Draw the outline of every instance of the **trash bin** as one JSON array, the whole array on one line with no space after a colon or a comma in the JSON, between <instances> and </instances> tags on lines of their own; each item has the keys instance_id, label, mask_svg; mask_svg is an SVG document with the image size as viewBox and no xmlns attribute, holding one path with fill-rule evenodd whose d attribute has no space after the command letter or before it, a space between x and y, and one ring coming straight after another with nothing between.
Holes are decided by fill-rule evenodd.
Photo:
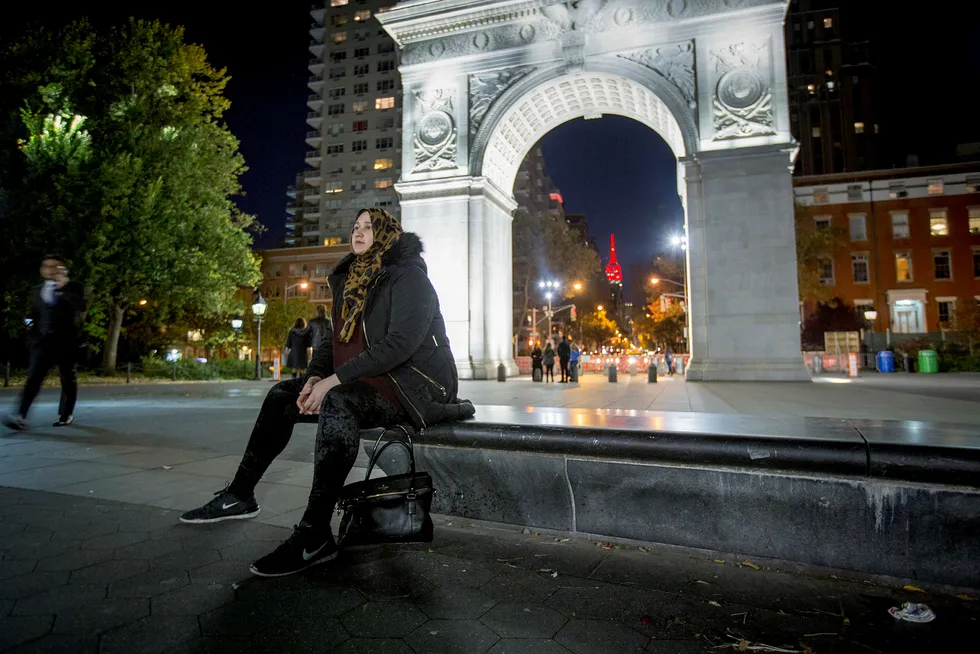
<instances>
[{"instance_id":1,"label":"trash bin","mask_svg":"<svg viewBox=\"0 0 980 654\"><path fill-rule=\"evenodd\" d=\"M608 368L608 381L612 383L617 383L617 372L618 372L616 364L610 364Z\"/></svg>"},{"instance_id":2,"label":"trash bin","mask_svg":"<svg viewBox=\"0 0 980 654\"><path fill-rule=\"evenodd\" d=\"M938 356L935 350L921 350L919 353L919 373L930 374L938 373Z\"/></svg>"},{"instance_id":3,"label":"trash bin","mask_svg":"<svg viewBox=\"0 0 980 654\"><path fill-rule=\"evenodd\" d=\"M822 374L824 370L823 359L822 355L813 355L812 362L812 368L813 374Z\"/></svg>"},{"instance_id":4,"label":"trash bin","mask_svg":"<svg viewBox=\"0 0 980 654\"><path fill-rule=\"evenodd\" d=\"M877 368L880 373L895 373L894 360L894 356L892 352L886 350L878 352L877 357Z\"/></svg>"},{"instance_id":5,"label":"trash bin","mask_svg":"<svg viewBox=\"0 0 980 654\"><path fill-rule=\"evenodd\" d=\"M656 363L651 363L648 368L648 383L657 383L657 367Z\"/></svg>"},{"instance_id":6,"label":"trash bin","mask_svg":"<svg viewBox=\"0 0 980 654\"><path fill-rule=\"evenodd\" d=\"M908 354L904 354L903 359L904 369L906 373L915 373L914 364L914 360L912 356Z\"/></svg>"},{"instance_id":7,"label":"trash bin","mask_svg":"<svg viewBox=\"0 0 980 654\"><path fill-rule=\"evenodd\" d=\"M570 375L570 383L579 383L579 362L575 362L570 364L570 369L569 367Z\"/></svg>"}]
</instances>

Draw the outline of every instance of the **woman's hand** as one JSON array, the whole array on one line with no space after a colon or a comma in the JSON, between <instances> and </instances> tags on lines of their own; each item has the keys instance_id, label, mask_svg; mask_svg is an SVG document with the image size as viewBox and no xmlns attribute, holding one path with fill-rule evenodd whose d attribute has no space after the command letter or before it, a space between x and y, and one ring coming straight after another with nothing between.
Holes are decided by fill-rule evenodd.
<instances>
[{"instance_id":1,"label":"woman's hand","mask_svg":"<svg viewBox=\"0 0 980 654\"><path fill-rule=\"evenodd\" d=\"M306 415L313 415L318 414L324 399L327 392L341 383L336 374L316 382L301 408L301 412Z\"/></svg>"},{"instance_id":2,"label":"woman's hand","mask_svg":"<svg viewBox=\"0 0 980 654\"><path fill-rule=\"evenodd\" d=\"M312 392L314 387L322 378L314 376L310 376L307 380L297 400L297 406L300 412L304 414L304 408L306 401Z\"/></svg>"}]
</instances>

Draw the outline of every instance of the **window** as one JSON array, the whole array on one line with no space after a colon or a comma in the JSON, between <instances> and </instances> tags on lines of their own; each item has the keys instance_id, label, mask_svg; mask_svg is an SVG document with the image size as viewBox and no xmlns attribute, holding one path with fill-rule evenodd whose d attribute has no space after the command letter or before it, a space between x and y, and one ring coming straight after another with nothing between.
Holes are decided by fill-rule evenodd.
<instances>
[{"instance_id":1,"label":"window","mask_svg":"<svg viewBox=\"0 0 980 654\"><path fill-rule=\"evenodd\" d=\"M382 92L390 91L394 89L395 85L395 81L391 79L387 79L378 81L377 86L377 91Z\"/></svg>"},{"instance_id":2,"label":"window","mask_svg":"<svg viewBox=\"0 0 980 654\"><path fill-rule=\"evenodd\" d=\"M374 170L387 170L393 168L393 160L390 158L379 158L381 159L376 159L373 166Z\"/></svg>"},{"instance_id":3,"label":"window","mask_svg":"<svg viewBox=\"0 0 980 654\"><path fill-rule=\"evenodd\" d=\"M325 209L330 210L337 210L341 209L343 205L343 201L338 199L325 200L324 205Z\"/></svg>"},{"instance_id":4,"label":"window","mask_svg":"<svg viewBox=\"0 0 980 654\"><path fill-rule=\"evenodd\" d=\"M328 237L324 239L323 244L325 246L331 246L338 245L342 244L342 237ZM326 292L323 297L329 300L330 296L329 286L328 284Z\"/></svg>"},{"instance_id":5,"label":"window","mask_svg":"<svg viewBox=\"0 0 980 654\"><path fill-rule=\"evenodd\" d=\"M371 36L371 29L357 29L354 33L354 38L359 41L363 41Z\"/></svg>"},{"instance_id":6,"label":"window","mask_svg":"<svg viewBox=\"0 0 980 654\"><path fill-rule=\"evenodd\" d=\"M865 126L863 122L858 121L854 123L854 128L855 134L863 134L864 132Z\"/></svg>"},{"instance_id":7,"label":"window","mask_svg":"<svg viewBox=\"0 0 980 654\"><path fill-rule=\"evenodd\" d=\"M362 132L368 130L368 121L366 120L353 121L352 131L356 133Z\"/></svg>"},{"instance_id":8,"label":"window","mask_svg":"<svg viewBox=\"0 0 980 654\"><path fill-rule=\"evenodd\" d=\"M346 72L344 67L335 67L330 69L329 74L329 79L337 79L345 77Z\"/></svg>"},{"instance_id":9,"label":"window","mask_svg":"<svg viewBox=\"0 0 980 654\"><path fill-rule=\"evenodd\" d=\"M330 0L330 6L333 7L341 6L345 6L349 4L349 0Z\"/></svg>"},{"instance_id":10,"label":"window","mask_svg":"<svg viewBox=\"0 0 980 654\"><path fill-rule=\"evenodd\" d=\"M850 241L867 241L866 218L864 214L860 214L858 215L849 215L849 225Z\"/></svg>"},{"instance_id":11,"label":"window","mask_svg":"<svg viewBox=\"0 0 980 654\"><path fill-rule=\"evenodd\" d=\"M393 53L395 49L394 42L388 41L389 42L382 43L377 46L377 54L382 54Z\"/></svg>"},{"instance_id":12,"label":"window","mask_svg":"<svg viewBox=\"0 0 980 654\"><path fill-rule=\"evenodd\" d=\"M937 280L949 280L952 278L951 269L951 256L949 250L934 250L933 255L935 278Z\"/></svg>"},{"instance_id":13,"label":"window","mask_svg":"<svg viewBox=\"0 0 980 654\"><path fill-rule=\"evenodd\" d=\"M814 95L815 93L816 88L815 84L812 84L812 83L807 85L807 90L810 95ZM819 137L819 128L815 128L816 133L814 135L815 137Z\"/></svg>"},{"instance_id":14,"label":"window","mask_svg":"<svg viewBox=\"0 0 980 654\"><path fill-rule=\"evenodd\" d=\"M305 266L301 266L300 264L296 263L289 263L289 277L299 277L305 275L307 270Z\"/></svg>"},{"instance_id":15,"label":"window","mask_svg":"<svg viewBox=\"0 0 980 654\"><path fill-rule=\"evenodd\" d=\"M273 269L274 277L281 277L281 264L277 263L273 265Z\"/></svg>"},{"instance_id":16,"label":"window","mask_svg":"<svg viewBox=\"0 0 980 654\"><path fill-rule=\"evenodd\" d=\"M980 207L970 207L968 210L969 232L971 234L980 234Z\"/></svg>"},{"instance_id":17,"label":"window","mask_svg":"<svg viewBox=\"0 0 980 654\"><path fill-rule=\"evenodd\" d=\"M965 182L965 189L967 193L974 193L980 191L980 175L967 175Z\"/></svg>"},{"instance_id":18,"label":"window","mask_svg":"<svg viewBox=\"0 0 980 654\"><path fill-rule=\"evenodd\" d=\"M343 192L343 182L339 181L334 181L326 182L323 187L323 192L326 194L335 194Z\"/></svg>"},{"instance_id":19,"label":"window","mask_svg":"<svg viewBox=\"0 0 980 654\"><path fill-rule=\"evenodd\" d=\"M352 152L361 152L367 150L367 140L355 140L352 144Z\"/></svg>"},{"instance_id":20,"label":"window","mask_svg":"<svg viewBox=\"0 0 980 654\"><path fill-rule=\"evenodd\" d=\"M347 40L347 31L339 31L331 34L331 41L335 44L341 44Z\"/></svg>"},{"instance_id":21,"label":"window","mask_svg":"<svg viewBox=\"0 0 980 654\"><path fill-rule=\"evenodd\" d=\"M390 148L394 146L394 141L393 137L381 137L376 139L376 149L385 149Z\"/></svg>"},{"instance_id":22,"label":"window","mask_svg":"<svg viewBox=\"0 0 980 654\"><path fill-rule=\"evenodd\" d=\"M351 172L366 172L369 168L369 164L365 161L360 161L353 164L351 168Z\"/></svg>"},{"instance_id":23,"label":"window","mask_svg":"<svg viewBox=\"0 0 980 654\"><path fill-rule=\"evenodd\" d=\"M327 133L332 136L336 136L342 134L344 131L344 123L334 123L329 125L327 129Z\"/></svg>"},{"instance_id":24,"label":"window","mask_svg":"<svg viewBox=\"0 0 980 654\"><path fill-rule=\"evenodd\" d=\"M395 64L394 60L384 60L378 62L377 67L377 72L389 72L395 70Z\"/></svg>"},{"instance_id":25,"label":"window","mask_svg":"<svg viewBox=\"0 0 980 654\"><path fill-rule=\"evenodd\" d=\"M895 253L896 267L896 281L901 282L911 282L913 279L913 272L912 267L911 252L907 251L899 251Z\"/></svg>"},{"instance_id":26,"label":"window","mask_svg":"<svg viewBox=\"0 0 980 654\"><path fill-rule=\"evenodd\" d=\"M331 17L331 24L335 27L340 27L348 22L348 16L341 14L336 14Z\"/></svg>"},{"instance_id":27,"label":"window","mask_svg":"<svg viewBox=\"0 0 980 654\"><path fill-rule=\"evenodd\" d=\"M394 200L389 197L378 197L377 200L376 205L381 208L386 208L394 206Z\"/></svg>"},{"instance_id":28,"label":"window","mask_svg":"<svg viewBox=\"0 0 980 654\"><path fill-rule=\"evenodd\" d=\"M875 134L878 134L880 130L880 128L878 124L874 124L873 126L873 130Z\"/></svg>"},{"instance_id":29,"label":"window","mask_svg":"<svg viewBox=\"0 0 980 654\"><path fill-rule=\"evenodd\" d=\"M353 93L356 95L364 94L369 92L369 83L359 83L354 85L353 89Z\"/></svg>"},{"instance_id":30,"label":"window","mask_svg":"<svg viewBox=\"0 0 980 654\"><path fill-rule=\"evenodd\" d=\"M829 258L819 259L818 265L821 285L830 286L834 285L834 271L833 260Z\"/></svg>"},{"instance_id":31,"label":"window","mask_svg":"<svg viewBox=\"0 0 980 654\"><path fill-rule=\"evenodd\" d=\"M354 66L353 74L358 76L363 75L369 74L370 70L370 64L358 64Z\"/></svg>"},{"instance_id":32,"label":"window","mask_svg":"<svg viewBox=\"0 0 980 654\"><path fill-rule=\"evenodd\" d=\"M816 229L820 230L829 229L831 226L831 218L827 216L819 216L815 218L815 225Z\"/></svg>"},{"instance_id":33,"label":"window","mask_svg":"<svg viewBox=\"0 0 980 654\"><path fill-rule=\"evenodd\" d=\"M941 178L928 179L927 191L928 195L942 195L944 192L944 180Z\"/></svg>"},{"instance_id":34,"label":"window","mask_svg":"<svg viewBox=\"0 0 980 654\"><path fill-rule=\"evenodd\" d=\"M972 252L974 275L974 279L980 279L980 249L975 248Z\"/></svg>"},{"instance_id":35,"label":"window","mask_svg":"<svg viewBox=\"0 0 980 654\"><path fill-rule=\"evenodd\" d=\"M894 199L903 198L907 196L907 192L905 189L904 182L890 182L889 185L889 198Z\"/></svg>"},{"instance_id":36,"label":"window","mask_svg":"<svg viewBox=\"0 0 980 654\"><path fill-rule=\"evenodd\" d=\"M823 19L824 28L832 28L833 26L833 19L829 17Z\"/></svg>"},{"instance_id":37,"label":"window","mask_svg":"<svg viewBox=\"0 0 980 654\"><path fill-rule=\"evenodd\" d=\"M896 213L891 215L892 223L892 235L894 240L909 239L909 230L908 213Z\"/></svg>"},{"instance_id":38,"label":"window","mask_svg":"<svg viewBox=\"0 0 980 654\"><path fill-rule=\"evenodd\" d=\"M370 48L366 47L356 48L353 55L356 58L361 58L366 57L370 55Z\"/></svg>"},{"instance_id":39,"label":"window","mask_svg":"<svg viewBox=\"0 0 980 654\"><path fill-rule=\"evenodd\" d=\"M866 311L874 311L874 303L870 300L855 300L855 311L863 320Z\"/></svg>"},{"instance_id":40,"label":"window","mask_svg":"<svg viewBox=\"0 0 980 654\"><path fill-rule=\"evenodd\" d=\"M813 195L814 203L819 204L823 204L828 202L828 189L825 187L821 187L819 188L814 188Z\"/></svg>"},{"instance_id":41,"label":"window","mask_svg":"<svg viewBox=\"0 0 980 654\"><path fill-rule=\"evenodd\" d=\"M395 108L395 98L391 96L386 97L382 97L376 98L375 103L375 109L382 110Z\"/></svg>"},{"instance_id":42,"label":"window","mask_svg":"<svg viewBox=\"0 0 980 654\"><path fill-rule=\"evenodd\" d=\"M856 284L862 284L869 283L869 272L868 255L863 253L852 254L852 266L853 282Z\"/></svg>"},{"instance_id":43,"label":"window","mask_svg":"<svg viewBox=\"0 0 980 654\"><path fill-rule=\"evenodd\" d=\"M347 56L347 52L345 51L330 52L330 58L332 62L338 62L346 60Z\"/></svg>"},{"instance_id":44,"label":"window","mask_svg":"<svg viewBox=\"0 0 980 654\"><path fill-rule=\"evenodd\" d=\"M376 189L383 189L388 188L392 186L393 182L392 178L388 177L376 179L374 184Z\"/></svg>"},{"instance_id":45,"label":"window","mask_svg":"<svg viewBox=\"0 0 980 654\"><path fill-rule=\"evenodd\" d=\"M364 179L356 179L351 181L351 190L356 192L360 192L364 191L366 187L366 183Z\"/></svg>"},{"instance_id":46,"label":"window","mask_svg":"<svg viewBox=\"0 0 980 654\"><path fill-rule=\"evenodd\" d=\"M860 202L863 198L863 193L861 184L853 184L847 186L848 202Z\"/></svg>"},{"instance_id":47,"label":"window","mask_svg":"<svg viewBox=\"0 0 980 654\"><path fill-rule=\"evenodd\" d=\"M344 149L343 144L336 144L332 145L328 145L326 151L328 155L334 155L343 153Z\"/></svg>"},{"instance_id":48,"label":"window","mask_svg":"<svg viewBox=\"0 0 980 654\"><path fill-rule=\"evenodd\" d=\"M324 279L328 277L330 272L329 265L322 263L315 264L313 277L317 279Z\"/></svg>"},{"instance_id":49,"label":"window","mask_svg":"<svg viewBox=\"0 0 980 654\"><path fill-rule=\"evenodd\" d=\"M363 10L357 10L354 15L354 21L365 21L371 19L371 12L368 8Z\"/></svg>"},{"instance_id":50,"label":"window","mask_svg":"<svg viewBox=\"0 0 980 654\"><path fill-rule=\"evenodd\" d=\"M326 173L331 175L338 174L342 174L344 171L344 166L339 163L335 163L331 169L327 170L326 169ZM319 171L315 171L318 177Z\"/></svg>"},{"instance_id":51,"label":"window","mask_svg":"<svg viewBox=\"0 0 980 654\"><path fill-rule=\"evenodd\" d=\"M339 98L344 96L347 90L343 87L335 87L328 90L328 96L333 99Z\"/></svg>"},{"instance_id":52,"label":"window","mask_svg":"<svg viewBox=\"0 0 980 654\"><path fill-rule=\"evenodd\" d=\"M947 216L945 210L930 210L930 234L933 236L949 236L949 228Z\"/></svg>"},{"instance_id":53,"label":"window","mask_svg":"<svg viewBox=\"0 0 980 654\"><path fill-rule=\"evenodd\" d=\"M352 104L352 111L355 113L362 113L368 109L368 101L357 101Z\"/></svg>"},{"instance_id":54,"label":"window","mask_svg":"<svg viewBox=\"0 0 980 654\"><path fill-rule=\"evenodd\" d=\"M810 20L811 21L807 21L807 29L814 29L814 21Z\"/></svg>"},{"instance_id":55,"label":"window","mask_svg":"<svg viewBox=\"0 0 980 654\"><path fill-rule=\"evenodd\" d=\"M953 326L955 318L955 299L947 298L937 298L939 321L941 327L945 327L947 328Z\"/></svg>"},{"instance_id":56,"label":"window","mask_svg":"<svg viewBox=\"0 0 980 654\"><path fill-rule=\"evenodd\" d=\"M328 115L342 115L345 111L345 106L342 102L341 104L333 104L328 106Z\"/></svg>"},{"instance_id":57,"label":"window","mask_svg":"<svg viewBox=\"0 0 980 654\"><path fill-rule=\"evenodd\" d=\"M813 138L819 138L821 135L819 126L816 126L812 127L811 132Z\"/></svg>"},{"instance_id":58,"label":"window","mask_svg":"<svg viewBox=\"0 0 980 654\"><path fill-rule=\"evenodd\" d=\"M394 127L394 117L386 117L378 120L378 128L383 130L385 129L389 129Z\"/></svg>"}]
</instances>

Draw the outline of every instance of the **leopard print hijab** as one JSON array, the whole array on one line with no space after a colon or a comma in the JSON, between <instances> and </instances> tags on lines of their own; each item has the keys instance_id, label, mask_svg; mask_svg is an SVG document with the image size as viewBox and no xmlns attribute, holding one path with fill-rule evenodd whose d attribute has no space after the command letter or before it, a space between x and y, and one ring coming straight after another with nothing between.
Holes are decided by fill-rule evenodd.
<instances>
[{"instance_id":1,"label":"leopard print hijab","mask_svg":"<svg viewBox=\"0 0 980 654\"><path fill-rule=\"evenodd\" d=\"M358 211L358 217L365 212L369 214L371 219L374 241L367 251L355 257L346 277L343 294L343 303L341 309L341 319L342 327L338 338L345 343L349 342L356 330L358 322L361 318L368 289L381 270L383 257L398 241L402 233L400 222L385 210L378 208L370 208Z\"/></svg>"}]
</instances>

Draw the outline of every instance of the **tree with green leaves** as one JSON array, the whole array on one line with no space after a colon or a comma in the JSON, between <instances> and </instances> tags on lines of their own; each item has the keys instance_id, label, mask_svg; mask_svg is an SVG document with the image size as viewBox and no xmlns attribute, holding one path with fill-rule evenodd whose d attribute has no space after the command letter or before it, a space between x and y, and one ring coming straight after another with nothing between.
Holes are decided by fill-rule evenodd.
<instances>
[{"instance_id":1,"label":"tree with green leaves","mask_svg":"<svg viewBox=\"0 0 980 654\"><path fill-rule=\"evenodd\" d=\"M616 336L617 328L616 323L609 319L604 309L584 313L580 316L582 337L587 350L598 349L610 342Z\"/></svg>"},{"instance_id":2,"label":"tree with green leaves","mask_svg":"<svg viewBox=\"0 0 980 654\"><path fill-rule=\"evenodd\" d=\"M48 250L62 251L72 264L72 275L90 288L89 333L105 340L102 364L108 373L115 369L118 342L125 316L145 298L176 319L187 313L222 316L233 310L236 289L258 282L259 264L250 250L255 219L238 211L231 198L240 192L239 176L246 170L236 140L220 120L230 104L223 94L229 78L225 71L211 67L202 48L184 43L183 30L152 21L130 20L126 25L100 33L81 21L56 32L34 30L0 50L0 172L5 200L0 228L0 238L20 245L21 260L11 264L3 298L5 312L24 306L36 265L23 265Z\"/></svg>"},{"instance_id":3,"label":"tree with green leaves","mask_svg":"<svg viewBox=\"0 0 980 654\"><path fill-rule=\"evenodd\" d=\"M833 257L841 248L844 241L845 231L839 228L816 226L811 216L798 212L796 216L796 239L799 297L801 301L829 302L832 298L834 288L820 284L820 270L822 262Z\"/></svg>"}]
</instances>

